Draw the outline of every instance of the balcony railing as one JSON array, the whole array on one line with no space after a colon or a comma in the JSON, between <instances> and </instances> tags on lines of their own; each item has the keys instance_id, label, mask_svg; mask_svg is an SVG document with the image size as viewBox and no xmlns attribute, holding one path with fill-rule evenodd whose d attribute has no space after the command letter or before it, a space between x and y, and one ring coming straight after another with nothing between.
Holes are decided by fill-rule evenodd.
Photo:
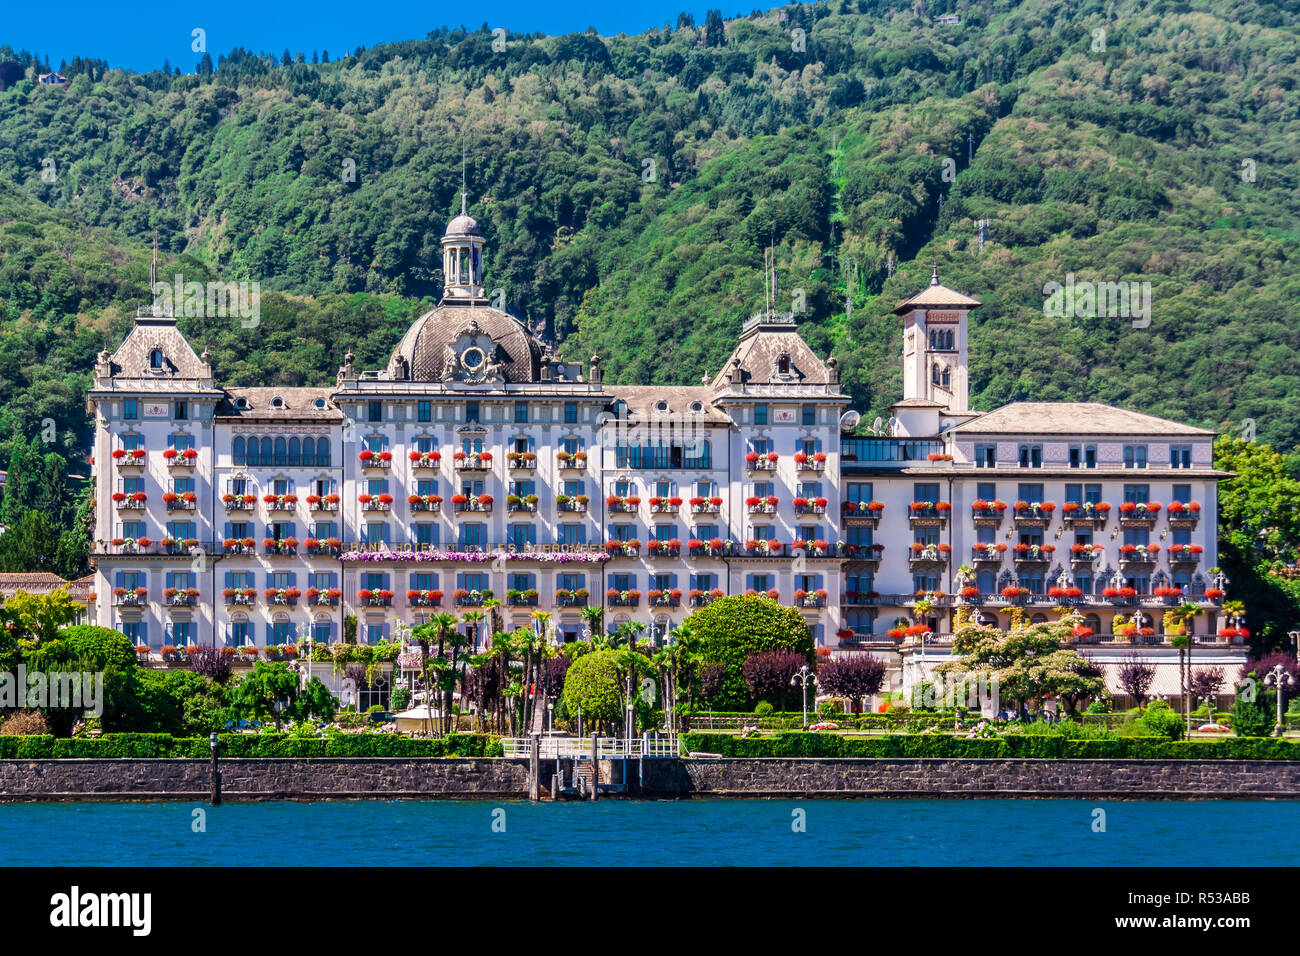
<instances>
[{"instance_id":1,"label":"balcony railing","mask_svg":"<svg viewBox=\"0 0 1300 956\"><path fill-rule=\"evenodd\" d=\"M630 592L614 593L607 594L607 602L610 607L635 607L639 604L640 596L639 592L629 591Z\"/></svg>"},{"instance_id":2,"label":"balcony railing","mask_svg":"<svg viewBox=\"0 0 1300 956\"><path fill-rule=\"evenodd\" d=\"M558 469L562 471L581 471L586 469L587 465L587 458L586 453L582 452L572 454L562 451L557 453L556 458Z\"/></svg>"},{"instance_id":3,"label":"balcony railing","mask_svg":"<svg viewBox=\"0 0 1300 956\"><path fill-rule=\"evenodd\" d=\"M721 499L692 499L690 502L690 510L692 514L718 514L722 503Z\"/></svg>"},{"instance_id":4,"label":"balcony railing","mask_svg":"<svg viewBox=\"0 0 1300 956\"><path fill-rule=\"evenodd\" d=\"M408 505L411 511L416 512L437 513L441 511L443 500L440 496L408 496Z\"/></svg>"},{"instance_id":5,"label":"balcony railing","mask_svg":"<svg viewBox=\"0 0 1300 956\"><path fill-rule=\"evenodd\" d=\"M1169 548L1169 559L1171 563L1184 564L1196 564L1200 562L1203 555L1202 552L1193 552L1188 549L1188 546L1181 546L1174 545Z\"/></svg>"},{"instance_id":6,"label":"balcony railing","mask_svg":"<svg viewBox=\"0 0 1300 956\"><path fill-rule=\"evenodd\" d=\"M1031 526L1046 526L1051 520L1054 513L1054 507L1038 506L1031 505L1027 507L1013 509L1013 519L1018 525Z\"/></svg>"},{"instance_id":7,"label":"balcony railing","mask_svg":"<svg viewBox=\"0 0 1300 956\"><path fill-rule=\"evenodd\" d=\"M227 511L253 511L256 501L256 496L251 495L238 496L237 495L223 495L222 501Z\"/></svg>"},{"instance_id":8,"label":"balcony railing","mask_svg":"<svg viewBox=\"0 0 1300 956\"><path fill-rule=\"evenodd\" d=\"M148 604L148 600L147 593L143 594L138 593L132 590L124 590L116 589L113 594L113 602L115 606L134 607L144 606Z\"/></svg>"},{"instance_id":9,"label":"balcony railing","mask_svg":"<svg viewBox=\"0 0 1300 956\"><path fill-rule=\"evenodd\" d=\"M676 607L680 606L681 600L681 594L661 593L649 592L647 595L647 605L650 607Z\"/></svg>"},{"instance_id":10,"label":"balcony railing","mask_svg":"<svg viewBox=\"0 0 1300 956\"><path fill-rule=\"evenodd\" d=\"M589 598L589 593L584 590L570 592L564 591L557 591L555 597L555 605L561 607L583 607L587 606Z\"/></svg>"},{"instance_id":11,"label":"balcony railing","mask_svg":"<svg viewBox=\"0 0 1300 956\"><path fill-rule=\"evenodd\" d=\"M939 524L947 521L951 509L947 502L931 503L914 502L909 508L909 521L913 524L919 523L932 524Z\"/></svg>"},{"instance_id":12,"label":"balcony railing","mask_svg":"<svg viewBox=\"0 0 1300 956\"><path fill-rule=\"evenodd\" d=\"M464 457L454 459L454 468L458 471L485 472L491 470L491 455L485 458L480 455L469 455Z\"/></svg>"},{"instance_id":13,"label":"balcony railing","mask_svg":"<svg viewBox=\"0 0 1300 956\"><path fill-rule=\"evenodd\" d=\"M238 606L251 606L255 604L256 600L256 591L251 588L246 589L224 589L222 593L223 600L227 605Z\"/></svg>"},{"instance_id":14,"label":"balcony railing","mask_svg":"<svg viewBox=\"0 0 1300 956\"><path fill-rule=\"evenodd\" d=\"M487 496L476 498L471 498L461 501L453 499L454 512L458 514L467 513L488 513L492 512L493 499Z\"/></svg>"},{"instance_id":15,"label":"balcony railing","mask_svg":"<svg viewBox=\"0 0 1300 956\"><path fill-rule=\"evenodd\" d=\"M584 495L581 499L577 497L564 497L562 501L558 496L556 500L557 509L564 512L585 513L588 508L588 502Z\"/></svg>"},{"instance_id":16,"label":"balcony railing","mask_svg":"<svg viewBox=\"0 0 1300 956\"><path fill-rule=\"evenodd\" d=\"M359 461L361 469L381 469L385 470L390 469L392 464L391 456L388 452L379 453L363 452L359 456Z\"/></svg>"},{"instance_id":17,"label":"balcony railing","mask_svg":"<svg viewBox=\"0 0 1300 956\"><path fill-rule=\"evenodd\" d=\"M182 496L170 495L172 496L164 495L164 504L168 512L181 511L193 511L197 509L197 500L188 500Z\"/></svg>"},{"instance_id":18,"label":"balcony railing","mask_svg":"<svg viewBox=\"0 0 1300 956\"><path fill-rule=\"evenodd\" d=\"M328 497L320 497L312 496L308 498L308 505L310 510L314 512L338 512L340 503L337 495L332 495Z\"/></svg>"},{"instance_id":19,"label":"balcony railing","mask_svg":"<svg viewBox=\"0 0 1300 956\"><path fill-rule=\"evenodd\" d=\"M1054 558L1055 548L1050 546L1036 547L1031 546L1027 549L1012 548L1013 560L1017 563L1048 563Z\"/></svg>"},{"instance_id":20,"label":"balcony railing","mask_svg":"<svg viewBox=\"0 0 1300 956\"><path fill-rule=\"evenodd\" d=\"M774 472L777 468L777 461L769 459L765 457L760 457L755 460L746 459L746 468L751 472Z\"/></svg>"},{"instance_id":21,"label":"balcony railing","mask_svg":"<svg viewBox=\"0 0 1300 956\"><path fill-rule=\"evenodd\" d=\"M797 471L802 472L823 472L826 467L825 457L823 456L819 459L816 457L808 457L801 459L796 456L795 463Z\"/></svg>"},{"instance_id":22,"label":"balcony railing","mask_svg":"<svg viewBox=\"0 0 1300 956\"><path fill-rule=\"evenodd\" d=\"M537 459L535 454L531 453L522 453L512 452L507 454L507 462L509 468L517 470L535 470L537 467Z\"/></svg>"},{"instance_id":23,"label":"balcony railing","mask_svg":"<svg viewBox=\"0 0 1300 956\"><path fill-rule=\"evenodd\" d=\"M935 548L926 548L919 551L913 549L909 553L909 561L911 566L930 564L946 564L950 556L950 551L942 550Z\"/></svg>"},{"instance_id":24,"label":"balcony railing","mask_svg":"<svg viewBox=\"0 0 1300 956\"><path fill-rule=\"evenodd\" d=\"M120 510L144 510L147 503L147 499L138 499L131 496L120 499L115 499L114 503L116 508Z\"/></svg>"}]
</instances>

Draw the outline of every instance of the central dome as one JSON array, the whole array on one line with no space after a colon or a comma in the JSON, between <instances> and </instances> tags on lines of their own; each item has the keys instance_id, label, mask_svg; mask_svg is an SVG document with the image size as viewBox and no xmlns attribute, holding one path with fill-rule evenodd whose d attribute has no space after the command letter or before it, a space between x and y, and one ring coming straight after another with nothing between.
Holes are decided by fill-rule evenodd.
<instances>
[{"instance_id":1,"label":"central dome","mask_svg":"<svg viewBox=\"0 0 1300 956\"><path fill-rule=\"evenodd\" d=\"M444 235L445 237L462 236L477 236L481 235L477 221L472 217L463 213L455 217L449 222Z\"/></svg>"},{"instance_id":2,"label":"central dome","mask_svg":"<svg viewBox=\"0 0 1300 956\"><path fill-rule=\"evenodd\" d=\"M442 304L419 318L412 324L392 354L387 368L390 379L424 382L460 382L470 384L534 383L539 380L543 346L519 321L506 313L485 305Z\"/></svg>"}]
</instances>

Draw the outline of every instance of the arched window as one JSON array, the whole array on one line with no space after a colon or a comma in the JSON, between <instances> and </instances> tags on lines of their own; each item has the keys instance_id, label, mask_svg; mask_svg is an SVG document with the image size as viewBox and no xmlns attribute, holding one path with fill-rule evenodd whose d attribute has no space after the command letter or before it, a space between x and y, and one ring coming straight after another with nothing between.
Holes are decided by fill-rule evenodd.
<instances>
[{"instance_id":1,"label":"arched window","mask_svg":"<svg viewBox=\"0 0 1300 956\"><path fill-rule=\"evenodd\" d=\"M932 383L938 385L941 377L940 366L938 363L934 363L932 369Z\"/></svg>"},{"instance_id":2,"label":"arched window","mask_svg":"<svg viewBox=\"0 0 1300 956\"><path fill-rule=\"evenodd\" d=\"M233 442L232 447L232 461L234 466L243 466L246 464L245 439L242 437L236 437Z\"/></svg>"},{"instance_id":3,"label":"arched window","mask_svg":"<svg viewBox=\"0 0 1300 956\"><path fill-rule=\"evenodd\" d=\"M778 370L781 375L789 374L790 370L790 359L788 354L782 354L778 360Z\"/></svg>"},{"instance_id":4,"label":"arched window","mask_svg":"<svg viewBox=\"0 0 1300 956\"><path fill-rule=\"evenodd\" d=\"M260 443L260 463L263 467L272 465L273 461L273 444L272 439L268 437L263 437Z\"/></svg>"},{"instance_id":5,"label":"arched window","mask_svg":"<svg viewBox=\"0 0 1300 956\"><path fill-rule=\"evenodd\" d=\"M288 444L288 466L298 466L301 462L301 445L300 440L296 437L290 437Z\"/></svg>"},{"instance_id":6,"label":"arched window","mask_svg":"<svg viewBox=\"0 0 1300 956\"><path fill-rule=\"evenodd\" d=\"M326 467L330 465L331 447L329 440L322 437L317 440L316 466Z\"/></svg>"},{"instance_id":7,"label":"arched window","mask_svg":"<svg viewBox=\"0 0 1300 956\"><path fill-rule=\"evenodd\" d=\"M161 348L154 348L149 353L150 367L153 369L163 369L164 357Z\"/></svg>"},{"instance_id":8,"label":"arched window","mask_svg":"<svg viewBox=\"0 0 1300 956\"><path fill-rule=\"evenodd\" d=\"M1083 620L1083 625L1091 630L1095 634L1101 633L1101 624L1099 615L1094 613L1086 614Z\"/></svg>"},{"instance_id":9,"label":"arched window","mask_svg":"<svg viewBox=\"0 0 1300 956\"><path fill-rule=\"evenodd\" d=\"M942 368L940 384L944 387L949 387L951 383L950 371L946 366Z\"/></svg>"}]
</instances>

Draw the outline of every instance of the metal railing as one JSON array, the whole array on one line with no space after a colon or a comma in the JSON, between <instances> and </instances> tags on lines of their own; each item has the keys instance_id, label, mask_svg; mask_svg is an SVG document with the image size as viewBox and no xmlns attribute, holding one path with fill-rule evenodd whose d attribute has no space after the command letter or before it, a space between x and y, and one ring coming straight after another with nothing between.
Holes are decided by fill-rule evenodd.
<instances>
[{"instance_id":1,"label":"metal railing","mask_svg":"<svg viewBox=\"0 0 1300 956\"><path fill-rule=\"evenodd\" d=\"M674 758L680 755L679 741L675 738L598 738L596 747L597 759L638 758ZM592 750L590 738L543 736L539 738L539 759L590 759ZM502 738L503 755L508 758L526 758L530 756L531 738Z\"/></svg>"}]
</instances>

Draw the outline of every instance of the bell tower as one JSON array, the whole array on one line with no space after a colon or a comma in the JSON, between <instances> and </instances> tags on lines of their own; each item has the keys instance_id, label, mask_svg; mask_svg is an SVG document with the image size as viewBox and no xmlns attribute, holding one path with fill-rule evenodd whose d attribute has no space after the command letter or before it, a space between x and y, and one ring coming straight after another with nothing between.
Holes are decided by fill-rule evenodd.
<instances>
[{"instance_id":1,"label":"bell tower","mask_svg":"<svg viewBox=\"0 0 1300 956\"><path fill-rule=\"evenodd\" d=\"M904 398L933 402L951 412L968 411L968 312L980 305L979 301L941 285L935 266L929 287L899 304L893 312L903 317Z\"/></svg>"},{"instance_id":2,"label":"bell tower","mask_svg":"<svg viewBox=\"0 0 1300 956\"><path fill-rule=\"evenodd\" d=\"M442 300L444 304L466 303L485 299L482 283L483 253L485 243L476 221L467 214L465 189L461 190L461 213L451 220L442 239L444 284Z\"/></svg>"}]
</instances>

